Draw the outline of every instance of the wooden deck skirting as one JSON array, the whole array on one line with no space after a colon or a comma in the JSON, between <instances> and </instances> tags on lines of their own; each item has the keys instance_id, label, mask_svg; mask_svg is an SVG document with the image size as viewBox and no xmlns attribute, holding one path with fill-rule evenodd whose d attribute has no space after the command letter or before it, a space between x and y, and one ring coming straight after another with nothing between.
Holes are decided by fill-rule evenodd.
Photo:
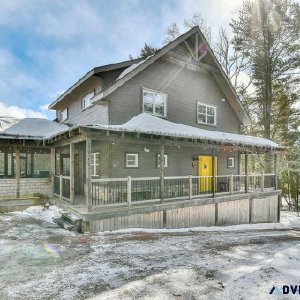
<instances>
[{"instance_id":1,"label":"wooden deck skirting","mask_svg":"<svg viewBox=\"0 0 300 300\"><path fill-rule=\"evenodd\" d=\"M82 232L91 232L108 231L131 227L150 228L176 228L209 226L243 224L263 222L280 222L280 190L266 190L241 194L217 196L214 198L199 198L180 200L176 200L153 203L136 203L131 206L100 207L99 211L88 212L87 207L83 205L73 205L61 199L56 199L56 204L61 207L82 219Z\"/></svg>"}]
</instances>

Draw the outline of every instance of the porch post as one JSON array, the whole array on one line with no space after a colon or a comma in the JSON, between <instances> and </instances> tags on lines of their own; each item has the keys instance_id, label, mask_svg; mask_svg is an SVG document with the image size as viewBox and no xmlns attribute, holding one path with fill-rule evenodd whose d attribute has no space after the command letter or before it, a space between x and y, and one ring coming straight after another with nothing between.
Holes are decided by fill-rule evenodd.
<instances>
[{"instance_id":1,"label":"porch post","mask_svg":"<svg viewBox=\"0 0 300 300\"><path fill-rule=\"evenodd\" d=\"M70 145L70 203L73 204L74 204L74 191L75 185L74 187L75 182L74 165L74 155L75 145L76 144L72 143Z\"/></svg>"},{"instance_id":2,"label":"porch post","mask_svg":"<svg viewBox=\"0 0 300 300\"><path fill-rule=\"evenodd\" d=\"M55 147L51 147L50 162L50 168L52 184L52 193L54 193L55 176L55 159L56 161L55 152Z\"/></svg>"},{"instance_id":3,"label":"porch post","mask_svg":"<svg viewBox=\"0 0 300 300\"><path fill-rule=\"evenodd\" d=\"M164 137L161 138L160 153L160 195L161 203L164 202Z\"/></svg>"},{"instance_id":4,"label":"porch post","mask_svg":"<svg viewBox=\"0 0 300 300\"><path fill-rule=\"evenodd\" d=\"M278 173L277 166L277 155L275 152L274 157L274 165L275 181L275 190L279 189L278 188L278 176L277 171Z\"/></svg>"},{"instance_id":5,"label":"porch post","mask_svg":"<svg viewBox=\"0 0 300 300\"><path fill-rule=\"evenodd\" d=\"M18 146L16 146L15 150L16 156L15 167L15 171L16 187L16 197L19 198L20 196L20 147Z\"/></svg>"},{"instance_id":6,"label":"porch post","mask_svg":"<svg viewBox=\"0 0 300 300\"><path fill-rule=\"evenodd\" d=\"M92 190L91 173L92 175L91 168L91 140L92 139L88 138L86 140L86 203L88 211L89 212L91 211L92 205Z\"/></svg>"},{"instance_id":7,"label":"porch post","mask_svg":"<svg viewBox=\"0 0 300 300\"><path fill-rule=\"evenodd\" d=\"M215 175L216 177L215 170L215 149L212 149L212 189L213 199L215 196L216 189L215 182L216 184Z\"/></svg>"},{"instance_id":8,"label":"porch post","mask_svg":"<svg viewBox=\"0 0 300 300\"><path fill-rule=\"evenodd\" d=\"M246 152L245 157L245 173L246 177L245 186L245 192L248 193L249 191L249 161L248 152Z\"/></svg>"}]
</instances>

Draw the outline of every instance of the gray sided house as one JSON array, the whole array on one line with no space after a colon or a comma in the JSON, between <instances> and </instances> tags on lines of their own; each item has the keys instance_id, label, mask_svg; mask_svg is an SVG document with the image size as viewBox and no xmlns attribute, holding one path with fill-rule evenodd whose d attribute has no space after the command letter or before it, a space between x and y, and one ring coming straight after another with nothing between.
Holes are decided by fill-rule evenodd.
<instances>
[{"instance_id":1,"label":"gray sided house","mask_svg":"<svg viewBox=\"0 0 300 300\"><path fill-rule=\"evenodd\" d=\"M250 120L232 86L198 27L194 27L147 58L133 60L97 67L87 73L48 107L56 111L57 123L52 122L56 130L33 136L21 134L16 131L9 138L3 130L3 152L11 152L15 157L14 173L9 173L16 183L18 196L24 195L20 185L23 174L21 153L29 152L33 154L27 166L31 180L43 174L48 178L52 189L51 194L59 205L80 218L82 231L101 231L132 227L174 228L181 227L279 221L279 206L276 182L276 170L271 174L248 174L248 153L271 153L276 160L276 154L284 149L270 140L242 135L241 128L250 124ZM38 157L33 158L38 149L48 155L49 167L41 166L37 171L34 166L39 166ZM3 181L8 180L9 156L4 155L1 164Z\"/></svg>"}]
</instances>

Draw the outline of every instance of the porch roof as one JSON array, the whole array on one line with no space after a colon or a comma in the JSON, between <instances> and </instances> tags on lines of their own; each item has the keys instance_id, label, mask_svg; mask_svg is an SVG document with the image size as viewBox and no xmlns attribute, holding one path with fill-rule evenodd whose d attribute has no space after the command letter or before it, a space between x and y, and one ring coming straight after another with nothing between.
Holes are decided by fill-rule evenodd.
<instances>
[{"instance_id":1,"label":"porch roof","mask_svg":"<svg viewBox=\"0 0 300 300\"><path fill-rule=\"evenodd\" d=\"M171 122L161 118L149 115L145 112L134 117L126 123L122 125L93 125L85 126L83 127L103 129L111 131L132 132L178 138L197 139L224 144L228 144L251 147L267 148L271 150L284 150L283 147L272 141L261 137L257 137L246 135L229 133L202 129L186 125Z\"/></svg>"},{"instance_id":2,"label":"porch roof","mask_svg":"<svg viewBox=\"0 0 300 300\"><path fill-rule=\"evenodd\" d=\"M69 129L69 127L63 124L60 124L56 122L41 118L27 118L21 119L10 117L0 117L0 138L5 139L43 140L60 132L65 131Z\"/></svg>"}]
</instances>

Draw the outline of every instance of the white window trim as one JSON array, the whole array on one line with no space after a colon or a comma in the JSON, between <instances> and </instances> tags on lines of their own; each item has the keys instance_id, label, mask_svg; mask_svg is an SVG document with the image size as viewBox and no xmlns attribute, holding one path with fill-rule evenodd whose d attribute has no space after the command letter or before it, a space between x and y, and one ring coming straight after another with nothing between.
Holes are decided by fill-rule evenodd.
<instances>
[{"instance_id":1,"label":"white window trim","mask_svg":"<svg viewBox=\"0 0 300 300\"><path fill-rule=\"evenodd\" d=\"M66 108L60 112L61 121L59 122L63 122L67 120L69 116L69 114L68 107ZM66 118L63 119L62 116L64 111L65 112L66 111Z\"/></svg>"},{"instance_id":2,"label":"white window trim","mask_svg":"<svg viewBox=\"0 0 300 300\"><path fill-rule=\"evenodd\" d=\"M164 168L167 168L168 166L168 155L166 154L164 154ZM157 168L160 168L160 154L157 154Z\"/></svg>"},{"instance_id":3,"label":"white window trim","mask_svg":"<svg viewBox=\"0 0 300 300\"><path fill-rule=\"evenodd\" d=\"M217 106L208 104L201 102L197 101L197 112L196 110L197 116L197 123L200 124L208 125L212 126L216 126L217 124ZM212 124L204 122L199 121L199 115L198 117L199 111L198 113L199 107L200 105L205 106L211 108L213 108L215 112L214 119L214 123ZM206 115L207 117L207 114Z\"/></svg>"},{"instance_id":4,"label":"white window trim","mask_svg":"<svg viewBox=\"0 0 300 300\"><path fill-rule=\"evenodd\" d=\"M126 153L126 157L125 160L126 160L125 164L126 168L138 168L139 166L139 154L137 153ZM128 156L130 155L135 157L135 164L133 165L129 165L128 162Z\"/></svg>"},{"instance_id":5,"label":"white window trim","mask_svg":"<svg viewBox=\"0 0 300 300\"><path fill-rule=\"evenodd\" d=\"M100 160L99 162L100 157L100 153L98 152L95 152L91 153L92 158L91 161L92 174L90 174L94 177L99 177L100 175L101 174L97 174L97 167L100 166ZM96 163L96 158L98 154L98 163Z\"/></svg>"},{"instance_id":6,"label":"white window trim","mask_svg":"<svg viewBox=\"0 0 300 300\"><path fill-rule=\"evenodd\" d=\"M160 117L167 117L167 110L168 94L164 92L147 88L143 87L142 88L142 111L145 112L144 109L144 91L151 93L154 93L161 94L165 95L165 104L164 114L163 116L155 113L155 104L154 102L152 115Z\"/></svg>"},{"instance_id":7,"label":"white window trim","mask_svg":"<svg viewBox=\"0 0 300 300\"><path fill-rule=\"evenodd\" d=\"M228 157L227 167L230 168L235 168L235 157Z\"/></svg>"},{"instance_id":8,"label":"white window trim","mask_svg":"<svg viewBox=\"0 0 300 300\"><path fill-rule=\"evenodd\" d=\"M92 91L84 96L84 98L83 96L81 100L82 110L83 110L87 109L93 106L93 104L91 101L90 105L86 106L85 105L85 99L88 98L92 99L93 98L95 94L95 90Z\"/></svg>"}]
</instances>

